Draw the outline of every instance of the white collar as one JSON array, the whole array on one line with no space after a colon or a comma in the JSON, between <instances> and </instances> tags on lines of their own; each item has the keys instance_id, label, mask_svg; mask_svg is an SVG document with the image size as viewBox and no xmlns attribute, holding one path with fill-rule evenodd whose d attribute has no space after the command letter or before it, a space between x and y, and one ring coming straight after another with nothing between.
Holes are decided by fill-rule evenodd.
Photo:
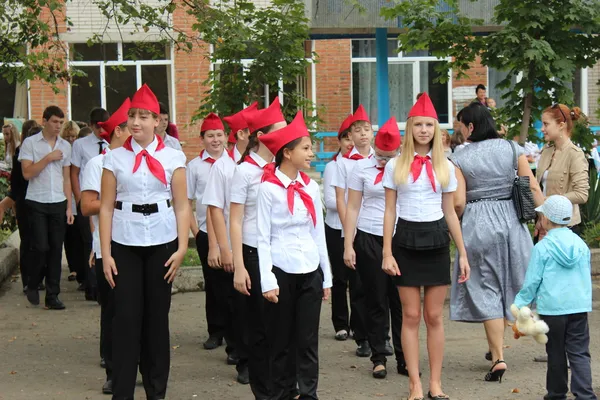
<instances>
[{"instance_id":1,"label":"white collar","mask_svg":"<svg viewBox=\"0 0 600 400\"><path fill-rule=\"evenodd\" d=\"M350 157L355 154L360 154L356 147L354 145L348 156ZM374 150L371 146L369 149L369 156L367 157L372 158L370 157L374 154Z\"/></svg>"},{"instance_id":2,"label":"white collar","mask_svg":"<svg viewBox=\"0 0 600 400\"><path fill-rule=\"evenodd\" d=\"M278 166L278 168L276 168L275 173L276 177L280 180L284 187L287 189L289 185L293 182L289 177L280 171ZM298 182L303 186L307 186L306 185L300 174L300 172L299 171L295 180L293 181Z\"/></svg>"},{"instance_id":3,"label":"white collar","mask_svg":"<svg viewBox=\"0 0 600 400\"><path fill-rule=\"evenodd\" d=\"M432 152L431 150L425 155L428 156L431 158L432 158ZM415 156L419 155L418 154L415 150L414 155Z\"/></svg>"},{"instance_id":4,"label":"white collar","mask_svg":"<svg viewBox=\"0 0 600 400\"><path fill-rule=\"evenodd\" d=\"M147 146L145 150L152 156L154 156L154 154L158 145L158 141L156 135L154 135L153 141ZM132 140L131 142L133 151L135 155L136 155L143 150L142 148L132 136Z\"/></svg>"},{"instance_id":5,"label":"white collar","mask_svg":"<svg viewBox=\"0 0 600 400\"><path fill-rule=\"evenodd\" d=\"M264 168L264 167L268 162L266 161L255 152L253 151L251 151L249 155L258 165L260 168Z\"/></svg>"}]
</instances>

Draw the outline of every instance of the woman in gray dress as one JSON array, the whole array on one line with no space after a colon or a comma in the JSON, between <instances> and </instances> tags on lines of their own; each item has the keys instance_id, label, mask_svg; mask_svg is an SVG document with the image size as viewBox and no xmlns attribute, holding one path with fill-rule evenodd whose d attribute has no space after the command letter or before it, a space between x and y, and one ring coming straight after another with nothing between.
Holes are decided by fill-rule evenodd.
<instances>
[{"instance_id":1,"label":"woman in gray dress","mask_svg":"<svg viewBox=\"0 0 600 400\"><path fill-rule=\"evenodd\" d=\"M458 267L454 267L454 277L452 281L450 314L451 320L467 322L483 322L493 363L489 373L485 377L485 381L500 381L507 368L503 355L503 342L506 319L512 319L510 307L523 282L533 244L527 225L519 221L511 196L515 173L513 147L518 157L517 175L528 177L536 206L543 204L543 196L537 181L533 176L522 148L509 141L499 138L494 120L486 107L474 102L460 112L461 129L469 130L472 144L453 154L450 159L456 166L458 188L455 194L455 205L458 216L462 215L462 229L471 271L471 280L458 285Z\"/></svg>"}]
</instances>

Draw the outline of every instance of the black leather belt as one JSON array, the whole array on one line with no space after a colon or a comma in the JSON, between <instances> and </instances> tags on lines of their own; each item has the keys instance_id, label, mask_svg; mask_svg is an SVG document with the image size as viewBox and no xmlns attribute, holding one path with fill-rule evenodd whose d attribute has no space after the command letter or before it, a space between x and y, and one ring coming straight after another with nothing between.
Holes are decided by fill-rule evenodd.
<instances>
[{"instance_id":1,"label":"black leather belt","mask_svg":"<svg viewBox=\"0 0 600 400\"><path fill-rule=\"evenodd\" d=\"M140 205L132 204L131 211L135 213L140 213L146 216L159 212L159 207L157 203L147 204ZM115 201L115 209L122 210L123 204L121 201ZM166 200L167 208L171 207L171 203L170 200Z\"/></svg>"}]
</instances>

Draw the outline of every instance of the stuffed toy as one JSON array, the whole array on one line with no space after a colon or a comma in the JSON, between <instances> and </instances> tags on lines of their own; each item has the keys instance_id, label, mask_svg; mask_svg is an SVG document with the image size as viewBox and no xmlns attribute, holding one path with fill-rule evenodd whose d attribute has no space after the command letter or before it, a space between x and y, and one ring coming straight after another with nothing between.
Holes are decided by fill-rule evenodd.
<instances>
[{"instance_id":1,"label":"stuffed toy","mask_svg":"<svg viewBox=\"0 0 600 400\"><path fill-rule=\"evenodd\" d=\"M550 332L547 324L531 311L529 307L522 307L520 310L514 303L511 307L511 311L516 321L512 327L514 334L514 338L518 339L522 336L531 336L534 340L540 344L545 344L549 341L546 333Z\"/></svg>"}]
</instances>

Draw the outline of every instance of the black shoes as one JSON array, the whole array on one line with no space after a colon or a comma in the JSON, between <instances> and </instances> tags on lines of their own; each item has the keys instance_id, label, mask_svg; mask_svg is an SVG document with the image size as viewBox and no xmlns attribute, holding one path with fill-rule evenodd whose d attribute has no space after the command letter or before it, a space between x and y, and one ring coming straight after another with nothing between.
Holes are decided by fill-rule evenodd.
<instances>
[{"instance_id":1,"label":"black shoes","mask_svg":"<svg viewBox=\"0 0 600 400\"><path fill-rule=\"evenodd\" d=\"M374 378L379 379L384 379L387 375L387 371L384 364L376 364L373 366L373 370L372 374ZM376 371L375 369L378 367L383 367L383 368Z\"/></svg>"},{"instance_id":2,"label":"black shoes","mask_svg":"<svg viewBox=\"0 0 600 400\"><path fill-rule=\"evenodd\" d=\"M77 288L77 291L85 291L86 289L86 287L84 283L80 283Z\"/></svg>"},{"instance_id":3,"label":"black shoes","mask_svg":"<svg viewBox=\"0 0 600 400\"><path fill-rule=\"evenodd\" d=\"M385 344L385 348L384 355L388 356L392 356L394 353L394 351L392 345L391 345L389 340L386 340Z\"/></svg>"},{"instance_id":4,"label":"black shoes","mask_svg":"<svg viewBox=\"0 0 600 400\"><path fill-rule=\"evenodd\" d=\"M54 298L47 298L45 301L45 308L51 310L62 310L66 308L64 304L56 297L52 297Z\"/></svg>"},{"instance_id":5,"label":"black shoes","mask_svg":"<svg viewBox=\"0 0 600 400\"><path fill-rule=\"evenodd\" d=\"M238 372L237 381L239 383L245 385L249 384L249 374L248 367L244 367L241 371Z\"/></svg>"},{"instance_id":6,"label":"black shoes","mask_svg":"<svg viewBox=\"0 0 600 400\"><path fill-rule=\"evenodd\" d=\"M43 291L47 288L45 286L44 283L40 283L38 286L38 290Z\"/></svg>"},{"instance_id":7,"label":"black shoes","mask_svg":"<svg viewBox=\"0 0 600 400\"><path fill-rule=\"evenodd\" d=\"M85 289L85 300L88 301L97 301L98 298L97 293L97 289L96 287L93 287Z\"/></svg>"},{"instance_id":8,"label":"black shoes","mask_svg":"<svg viewBox=\"0 0 600 400\"><path fill-rule=\"evenodd\" d=\"M105 357L102 357L100 363L100 367L104 369L106 368L106 362L104 358Z\"/></svg>"},{"instance_id":9,"label":"black shoes","mask_svg":"<svg viewBox=\"0 0 600 400\"><path fill-rule=\"evenodd\" d=\"M40 304L40 301L38 289L34 290L27 289L26 296L27 294L27 299L31 305L32 305L36 306Z\"/></svg>"},{"instance_id":10,"label":"black shoes","mask_svg":"<svg viewBox=\"0 0 600 400\"><path fill-rule=\"evenodd\" d=\"M112 380L109 379L103 384L102 389L102 393L108 395L113 394L113 384Z\"/></svg>"},{"instance_id":11,"label":"black shoes","mask_svg":"<svg viewBox=\"0 0 600 400\"><path fill-rule=\"evenodd\" d=\"M227 361L226 361L228 365L237 365L238 361L239 363L239 358L236 353L232 353L227 355Z\"/></svg>"},{"instance_id":12,"label":"black shoes","mask_svg":"<svg viewBox=\"0 0 600 400\"><path fill-rule=\"evenodd\" d=\"M217 348L222 345L223 341L223 339L218 337L212 336L210 336L204 343L203 345L204 349L208 350L212 350Z\"/></svg>"},{"instance_id":13,"label":"black shoes","mask_svg":"<svg viewBox=\"0 0 600 400\"><path fill-rule=\"evenodd\" d=\"M398 374L403 375L408 377L409 375L406 365L404 362L397 364L397 370ZM419 373L419 377L421 377L422 373L420 371Z\"/></svg>"},{"instance_id":14,"label":"black shoes","mask_svg":"<svg viewBox=\"0 0 600 400\"><path fill-rule=\"evenodd\" d=\"M368 341L365 340L358 342L358 346L356 351L356 355L359 357L370 357L371 355L371 351L370 346Z\"/></svg>"}]
</instances>

